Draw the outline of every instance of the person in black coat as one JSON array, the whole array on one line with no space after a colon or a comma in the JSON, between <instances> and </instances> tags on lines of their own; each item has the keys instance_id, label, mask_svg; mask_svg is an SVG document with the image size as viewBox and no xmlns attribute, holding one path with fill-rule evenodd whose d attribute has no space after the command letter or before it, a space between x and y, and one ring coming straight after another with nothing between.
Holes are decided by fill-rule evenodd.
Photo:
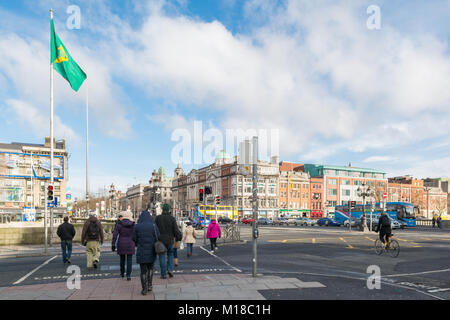
<instances>
[{"instance_id":1,"label":"person in black coat","mask_svg":"<svg viewBox=\"0 0 450 320\"><path fill-rule=\"evenodd\" d=\"M161 234L160 241L163 242L167 249L166 253L159 255L160 266L161 272L161 279L167 279L166 272L170 277L174 277L172 273L174 269L174 241L181 241L182 235L177 225L175 218L171 215L170 208L169 204L164 204L162 208L163 211L162 214L156 217L155 222Z\"/></svg>"},{"instance_id":2,"label":"person in black coat","mask_svg":"<svg viewBox=\"0 0 450 320\"><path fill-rule=\"evenodd\" d=\"M392 233L390 220L385 211L383 211L380 218L376 229L375 232L380 232L379 237L381 242L385 244L385 239L388 240Z\"/></svg>"},{"instance_id":3,"label":"person in black coat","mask_svg":"<svg viewBox=\"0 0 450 320\"><path fill-rule=\"evenodd\" d=\"M160 233L149 212L147 210L142 212L138 220L138 222L135 226L133 231L132 238L137 248L136 253L136 261L140 266L141 275L140 273L142 289L142 294L146 295L148 291L152 291L153 266L157 255L155 249L155 244L160 235Z\"/></svg>"},{"instance_id":4,"label":"person in black coat","mask_svg":"<svg viewBox=\"0 0 450 320\"><path fill-rule=\"evenodd\" d=\"M71 258L72 248L72 241L76 233L74 226L68 222L69 218L67 216L63 219L64 223L59 226L57 230L57 234L60 238L61 239L61 243L62 255L63 263L71 263L70 258Z\"/></svg>"}]
</instances>

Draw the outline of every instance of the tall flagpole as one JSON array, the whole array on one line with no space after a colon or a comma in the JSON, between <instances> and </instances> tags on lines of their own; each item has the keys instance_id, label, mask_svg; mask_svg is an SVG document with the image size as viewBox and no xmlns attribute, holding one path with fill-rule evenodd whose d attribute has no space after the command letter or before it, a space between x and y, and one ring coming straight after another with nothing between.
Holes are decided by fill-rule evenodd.
<instances>
[{"instance_id":1,"label":"tall flagpole","mask_svg":"<svg viewBox=\"0 0 450 320\"><path fill-rule=\"evenodd\" d=\"M51 61L50 68L50 184L53 184L53 152L54 154L53 145L53 123L54 103L53 86L54 80L53 65L53 61ZM53 211L51 207L50 209L50 245L52 244L53 222ZM47 228L47 223L45 220L45 229L46 247L47 245L47 239L48 235ZM51 20L53 20L53 11L51 8L50 13ZM47 199L45 202L45 210L47 213ZM47 214L45 214L45 218L47 218Z\"/></svg>"},{"instance_id":2,"label":"tall flagpole","mask_svg":"<svg viewBox=\"0 0 450 320\"><path fill-rule=\"evenodd\" d=\"M89 216L89 178L88 171L89 173L88 158L88 100L88 81L86 81L86 200L87 212L87 216Z\"/></svg>"}]
</instances>

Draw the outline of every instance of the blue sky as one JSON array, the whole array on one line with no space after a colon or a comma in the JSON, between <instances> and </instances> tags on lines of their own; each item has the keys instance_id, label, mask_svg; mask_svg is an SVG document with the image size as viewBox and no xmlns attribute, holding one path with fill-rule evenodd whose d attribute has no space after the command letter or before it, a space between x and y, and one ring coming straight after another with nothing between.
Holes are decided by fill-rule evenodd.
<instances>
[{"instance_id":1,"label":"blue sky","mask_svg":"<svg viewBox=\"0 0 450 320\"><path fill-rule=\"evenodd\" d=\"M389 176L411 174L420 178L450 175L450 61L448 17L450 13L450 1L339 1L303 1L235 0L65 1L0 1L0 141L42 143L44 136L49 134L49 8L55 9L55 29L72 56L88 75L88 80L77 93L55 72L55 137L66 139L70 155L69 186L76 197L85 191L85 95L89 85L90 125L90 190L95 192L113 182L123 190L129 185L148 181L152 171L163 166L170 175L177 164L172 154L178 143L171 135L181 129L193 133L194 121L201 121L204 131L226 134L227 129L279 130L278 152L281 160L359 166L385 170ZM369 30L366 25L369 5L379 5L381 16L380 30ZM70 16L66 9L71 5L79 6L81 15L80 29L68 29L66 22ZM181 164L186 171L208 164L202 162Z\"/></svg>"}]
</instances>

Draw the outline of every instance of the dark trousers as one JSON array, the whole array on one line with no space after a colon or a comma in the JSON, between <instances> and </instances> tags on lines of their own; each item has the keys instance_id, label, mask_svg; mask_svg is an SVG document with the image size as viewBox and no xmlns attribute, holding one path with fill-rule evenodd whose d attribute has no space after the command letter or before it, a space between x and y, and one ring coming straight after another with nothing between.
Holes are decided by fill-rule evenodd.
<instances>
[{"instance_id":1,"label":"dark trousers","mask_svg":"<svg viewBox=\"0 0 450 320\"><path fill-rule=\"evenodd\" d=\"M148 291L146 290L151 290L152 286L153 268L154 264L152 263L141 263L140 266L140 273L141 283L143 290Z\"/></svg>"},{"instance_id":2,"label":"dark trousers","mask_svg":"<svg viewBox=\"0 0 450 320\"><path fill-rule=\"evenodd\" d=\"M132 267L132 255L120 255L120 270L122 277L125 273L125 259L127 263L126 268L126 274L127 278L130 277L131 277Z\"/></svg>"},{"instance_id":3,"label":"dark trousers","mask_svg":"<svg viewBox=\"0 0 450 320\"><path fill-rule=\"evenodd\" d=\"M72 241L70 240L62 240L61 243L62 255L63 263L64 263L69 259L71 258L72 248Z\"/></svg>"},{"instance_id":4,"label":"dark trousers","mask_svg":"<svg viewBox=\"0 0 450 320\"><path fill-rule=\"evenodd\" d=\"M210 238L211 251L214 251L215 248L217 248L217 243L216 245L217 238Z\"/></svg>"},{"instance_id":5,"label":"dark trousers","mask_svg":"<svg viewBox=\"0 0 450 320\"><path fill-rule=\"evenodd\" d=\"M385 239L387 240L390 236L391 235L391 231L389 230L380 229L379 236L381 242L384 243L385 243Z\"/></svg>"}]
</instances>

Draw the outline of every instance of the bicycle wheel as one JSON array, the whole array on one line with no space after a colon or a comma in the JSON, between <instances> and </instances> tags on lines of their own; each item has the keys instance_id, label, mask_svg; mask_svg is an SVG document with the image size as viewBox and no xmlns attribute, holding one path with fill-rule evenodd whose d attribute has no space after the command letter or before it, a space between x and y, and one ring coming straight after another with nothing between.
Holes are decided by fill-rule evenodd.
<instances>
[{"instance_id":1,"label":"bicycle wheel","mask_svg":"<svg viewBox=\"0 0 450 320\"><path fill-rule=\"evenodd\" d=\"M400 249L399 243L395 240L391 240L390 247L388 250L390 255L395 258L399 255Z\"/></svg>"},{"instance_id":2,"label":"bicycle wheel","mask_svg":"<svg viewBox=\"0 0 450 320\"><path fill-rule=\"evenodd\" d=\"M378 238L375 242L375 252L379 255L381 255L384 249L384 245Z\"/></svg>"}]
</instances>

